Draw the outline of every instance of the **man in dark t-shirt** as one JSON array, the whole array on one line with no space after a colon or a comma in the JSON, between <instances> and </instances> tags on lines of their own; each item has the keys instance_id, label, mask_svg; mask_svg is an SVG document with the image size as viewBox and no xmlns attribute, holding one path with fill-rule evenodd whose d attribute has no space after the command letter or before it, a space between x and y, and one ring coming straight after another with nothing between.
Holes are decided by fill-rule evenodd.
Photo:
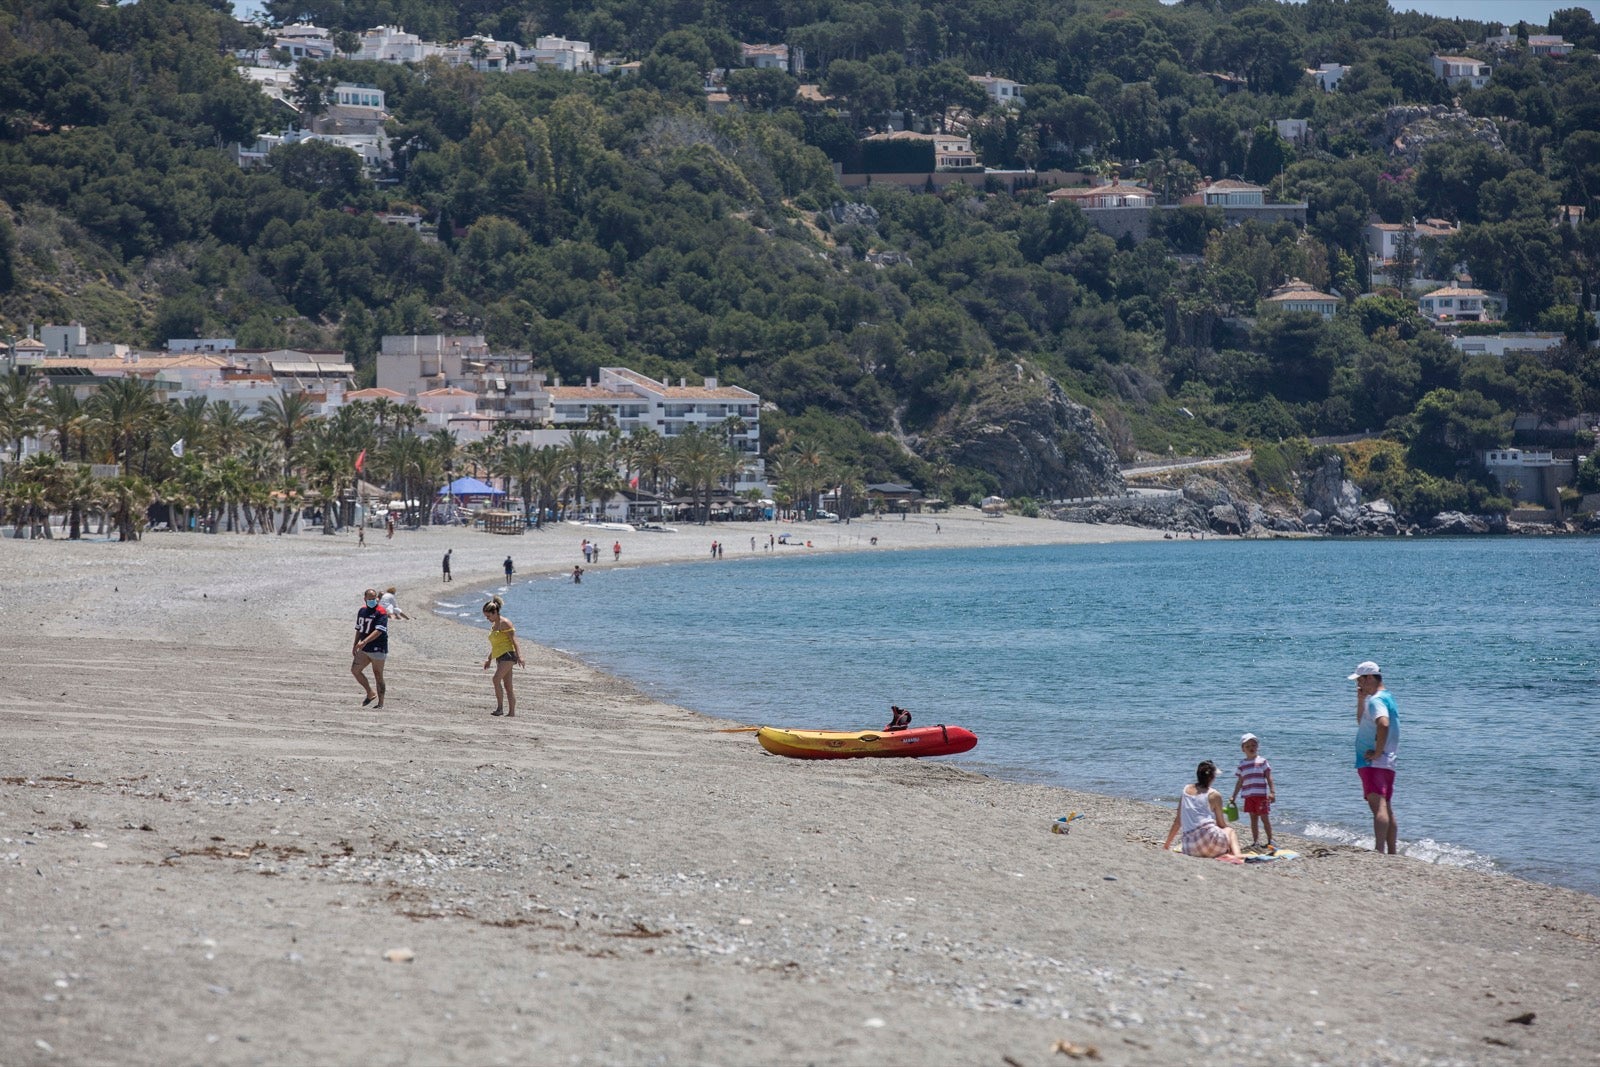
<instances>
[{"instance_id":1,"label":"man in dark t-shirt","mask_svg":"<svg viewBox=\"0 0 1600 1067\"><path fill-rule=\"evenodd\" d=\"M454 549L450 549L444 555L442 561L442 575L444 583L452 581L451 568L451 555Z\"/></svg>"},{"instance_id":2,"label":"man in dark t-shirt","mask_svg":"<svg viewBox=\"0 0 1600 1067\"><path fill-rule=\"evenodd\" d=\"M386 689L383 670L387 655L388 615L380 605L378 593L373 589L366 589L363 598L363 606L358 612L352 649L353 659L351 671L367 695L361 703L364 707L376 701L376 708L383 708ZM364 671L370 664L373 675L373 684L369 684Z\"/></svg>"}]
</instances>

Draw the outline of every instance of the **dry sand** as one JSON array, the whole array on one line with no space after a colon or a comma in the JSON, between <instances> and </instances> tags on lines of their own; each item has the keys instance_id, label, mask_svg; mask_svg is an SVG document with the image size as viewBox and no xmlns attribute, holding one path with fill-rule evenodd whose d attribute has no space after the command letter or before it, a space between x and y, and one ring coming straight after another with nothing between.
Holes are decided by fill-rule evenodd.
<instances>
[{"instance_id":1,"label":"dry sand","mask_svg":"<svg viewBox=\"0 0 1600 1067\"><path fill-rule=\"evenodd\" d=\"M1071 1062L1059 1041L1113 1063L1593 1063L1600 1036L1600 899L1544 885L1303 842L1301 860L1241 868L1159 852L1171 813L1144 804L985 778L949 765L895 761L797 762L764 755L750 736L641 694L556 652L529 647L517 720L491 718L483 634L429 613L444 548L455 547L456 596L494 584L508 550L522 574L572 567L583 531L565 527L514 539L439 529L372 537L151 535L137 544L0 541L0 1063L952 1063L1034 1065ZM1150 532L965 515L929 520L807 528L819 550L854 547L877 532L879 548L1151 538ZM396 624L387 710L361 709L346 650L360 589L394 582L414 620ZM714 536L728 543L727 566L748 553L749 525L623 536L624 564L704 557ZM1074 808L1087 816L1068 836L1047 833L1048 822Z\"/></svg>"}]
</instances>

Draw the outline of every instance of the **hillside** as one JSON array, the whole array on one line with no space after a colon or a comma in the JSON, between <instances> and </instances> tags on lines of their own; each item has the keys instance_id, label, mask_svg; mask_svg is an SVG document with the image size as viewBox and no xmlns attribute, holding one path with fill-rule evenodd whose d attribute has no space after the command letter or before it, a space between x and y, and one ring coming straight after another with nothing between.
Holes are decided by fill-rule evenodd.
<instances>
[{"instance_id":1,"label":"hillside","mask_svg":"<svg viewBox=\"0 0 1600 1067\"><path fill-rule=\"evenodd\" d=\"M434 40L562 34L642 64L636 73L484 72L444 63L303 62L295 86L304 107L341 81L383 90L394 163L374 181L347 150L314 141L276 147L261 169L241 170L228 148L284 126L287 113L239 76L235 54L267 39L207 3L147 0L0 4L0 333L76 319L95 337L157 346L169 337L232 336L243 346L341 346L368 368L382 334L474 329L498 346L529 351L569 381L621 364L661 378L711 376L756 390L778 410L763 421L770 448L799 432L855 459L865 480L940 481L962 500L989 491L1063 497L1118 484L1100 453L1213 453L1247 441L1380 430L1401 444L1408 471L1449 484L1440 501L1464 508L1489 496L1472 451L1510 439L1511 414L1600 412L1600 367L1590 346L1600 227L1558 207L1600 207L1600 35L1584 10L1560 11L1547 29L1575 46L1570 56L1535 56L1523 37L1491 49L1497 26L1390 14L1381 0L1163 5L1151 0L703 4L529 1L508 5L266 3L271 19L313 21L341 40L387 21ZM859 160L858 137L890 123L962 131L986 166L1138 177L1161 208L1145 240L1109 236L1078 206L972 179L943 188L841 187L833 166ZM1412 269L1504 295L1503 328L1565 333L1568 343L1537 355L1467 356L1420 315ZM1263 187L1269 203L1304 204L1304 220L1233 223L1220 209L1176 202L1226 176ZM702 72L739 64L738 42L784 42L807 58L805 72L731 70L726 112L710 108ZM1440 219L1440 231L1373 268L1366 225ZM1495 71L1482 89L1446 86L1429 57L1469 52ZM1333 316L1272 309L1271 296L1293 278L1337 300ZM995 103L967 75L988 73L1020 83L1022 106ZM1006 444L1017 462L993 463L994 427L1032 422L1041 410L1055 414ZM440 241L378 220L379 211L412 211L438 230ZM1011 368L1061 394L1031 414ZM1304 72L1327 62L1348 66L1337 92L1323 92ZM1288 141L1277 122L1299 119L1307 132Z\"/></svg>"}]
</instances>

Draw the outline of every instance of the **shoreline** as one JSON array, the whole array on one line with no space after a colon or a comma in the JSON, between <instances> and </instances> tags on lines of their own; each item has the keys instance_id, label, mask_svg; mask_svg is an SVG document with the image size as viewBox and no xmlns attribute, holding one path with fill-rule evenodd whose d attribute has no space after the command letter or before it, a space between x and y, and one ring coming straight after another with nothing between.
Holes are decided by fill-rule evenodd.
<instances>
[{"instance_id":1,"label":"shoreline","mask_svg":"<svg viewBox=\"0 0 1600 1067\"><path fill-rule=\"evenodd\" d=\"M583 532L568 540L425 529L367 543L313 534L278 539L153 535L137 545L0 543L0 615L17 667L0 703L10 750L0 788L7 926L0 940L4 1062L600 1062L1053 1062L1055 1041L1095 1047L1109 1063L1343 1061L1583 1062L1600 1029L1589 1006L1600 975L1600 900L1575 891L1336 847L1313 847L1298 861L1239 868L1159 852L1164 825L1145 804L908 761L801 762L753 757L751 741L551 650L529 646L516 720L491 719L481 633L424 609L447 546L465 591L492 582L509 545L523 575L566 571ZM420 609L396 631L387 711L363 710L348 668L349 627L362 584L398 585L401 606ZM715 527L668 546L625 548L624 562L698 558ZM1085 815L1070 836L1044 831L1065 805ZM1104 528L1062 530L1063 539L1106 540ZM1502 1021L1534 1010L1532 1027ZM1031 533L1020 519L1003 544Z\"/></svg>"}]
</instances>

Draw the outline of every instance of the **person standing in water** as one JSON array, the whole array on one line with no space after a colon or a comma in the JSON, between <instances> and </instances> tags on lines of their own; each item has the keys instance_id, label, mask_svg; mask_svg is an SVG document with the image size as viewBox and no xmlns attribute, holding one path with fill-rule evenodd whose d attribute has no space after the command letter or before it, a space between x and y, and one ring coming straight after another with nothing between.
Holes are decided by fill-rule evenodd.
<instances>
[{"instance_id":1,"label":"person standing in water","mask_svg":"<svg viewBox=\"0 0 1600 1067\"><path fill-rule=\"evenodd\" d=\"M501 615L503 599L495 595L482 608L484 616L491 624L489 635L490 653L483 665L484 669L495 668L492 681L497 703L491 715L513 717L517 713L512 674L513 666L524 666L513 625Z\"/></svg>"},{"instance_id":2,"label":"person standing in water","mask_svg":"<svg viewBox=\"0 0 1600 1067\"><path fill-rule=\"evenodd\" d=\"M383 708L386 689L383 672L387 655L388 621L387 614L380 605L377 591L369 588L363 594L364 605L358 612L352 649L353 658L351 672L367 694L362 703L363 708L376 701L376 708ZM369 665L372 670L374 684L369 684L364 672Z\"/></svg>"},{"instance_id":3,"label":"person standing in water","mask_svg":"<svg viewBox=\"0 0 1600 1067\"><path fill-rule=\"evenodd\" d=\"M512 580L514 573L514 567L512 558L508 555L504 560L503 567L506 580L508 584Z\"/></svg>"},{"instance_id":4,"label":"person standing in water","mask_svg":"<svg viewBox=\"0 0 1600 1067\"><path fill-rule=\"evenodd\" d=\"M1365 799L1373 815L1374 847L1379 854L1397 854L1397 825L1392 808L1400 724L1397 705L1392 695L1385 687L1380 667L1375 661L1363 661L1347 679L1356 682L1357 697L1355 763Z\"/></svg>"}]
</instances>

